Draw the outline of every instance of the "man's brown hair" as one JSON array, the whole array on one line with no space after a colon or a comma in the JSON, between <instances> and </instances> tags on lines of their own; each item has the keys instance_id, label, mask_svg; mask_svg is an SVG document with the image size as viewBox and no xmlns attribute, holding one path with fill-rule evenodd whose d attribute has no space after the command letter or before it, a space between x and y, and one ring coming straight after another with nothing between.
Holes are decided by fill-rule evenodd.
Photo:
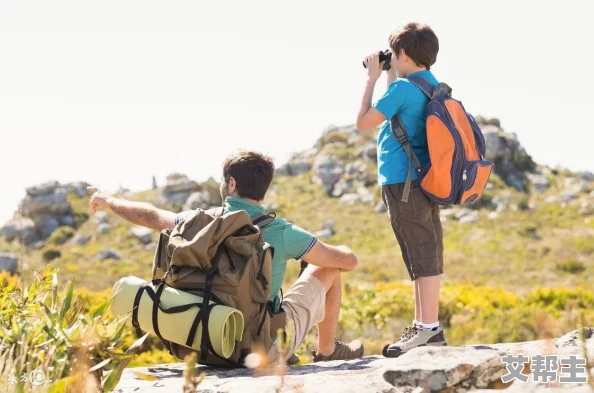
<instances>
[{"instance_id":1,"label":"man's brown hair","mask_svg":"<svg viewBox=\"0 0 594 393\"><path fill-rule=\"evenodd\" d=\"M424 66L428 70L435 63L439 48L439 44L437 36L428 25L415 22L410 22L393 31L390 35L389 40L389 44L395 55L399 55L401 49L419 66Z\"/></svg>"},{"instance_id":2,"label":"man's brown hair","mask_svg":"<svg viewBox=\"0 0 594 393\"><path fill-rule=\"evenodd\" d=\"M273 178L275 170L275 166L272 158L256 151L239 150L230 154L225 160L223 166L223 174L225 181L229 181L230 177L234 178L236 182L237 192L240 197L252 199L258 201L263 200Z\"/></svg>"}]
</instances>

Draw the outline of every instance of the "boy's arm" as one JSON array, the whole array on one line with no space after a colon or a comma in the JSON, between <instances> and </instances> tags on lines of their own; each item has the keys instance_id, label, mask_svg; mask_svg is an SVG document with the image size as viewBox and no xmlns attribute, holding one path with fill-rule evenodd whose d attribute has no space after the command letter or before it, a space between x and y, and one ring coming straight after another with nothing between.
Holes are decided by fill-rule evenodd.
<instances>
[{"instance_id":1,"label":"boy's arm","mask_svg":"<svg viewBox=\"0 0 594 393\"><path fill-rule=\"evenodd\" d=\"M384 115L372 106L372 98L375 85L381 74L384 62L379 61L379 51L366 57L364 61L368 74L368 79L366 83L365 89L361 103L360 109L357 116L356 125L357 129L361 131L367 131L377 126L386 119Z\"/></svg>"},{"instance_id":2,"label":"boy's arm","mask_svg":"<svg viewBox=\"0 0 594 393\"><path fill-rule=\"evenodd\" d=\"M89 192L93 193L90 202L91 207L94 212L100 207L114 212L129 222L154 229L158 231L165 229L174 229L176 214L172 212L160 209L148 203L142 202L130 201L123 199L117 198L94 187L88 187Z\"/></svg>"},{"instance_id":3,"label":"boy's arm","mask_svg":"<svg viewBox=\"0 0 594 393\"><path fill-rule=\"evenodd\" d=\"M382 113L372 106L372 100L373 92L377 80L370 77L367 81L356 123L356 128L361 131L369 131L387 119Z\"/></svg>"}]
</instances>

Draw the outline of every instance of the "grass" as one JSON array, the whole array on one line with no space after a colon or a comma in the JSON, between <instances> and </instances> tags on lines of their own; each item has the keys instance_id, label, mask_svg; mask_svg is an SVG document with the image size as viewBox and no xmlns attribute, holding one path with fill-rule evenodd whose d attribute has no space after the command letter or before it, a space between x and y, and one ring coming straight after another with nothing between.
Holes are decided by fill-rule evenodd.
<instances>
[{"instance_id":1,"label":"grass","mask_svg":"<svg viewBox=\"0 0 594 393\"><path fill-rule=\"evenodd\" d=\"M492 176L493 189L487 192L484 203L476 207L480 218L474 225L461 224L451 218L444 222L445 270L439 317L445 327L449 342L453 345L531 340L542 337L538 327L543 319L555 320L553 333L560 335L577 327L570 317L577 309L583 312L585 324L593 325L594 296L591 289L594 273L594 220L589 221L579 214L580 201L546 203L546 198L559 192L563 180L555 178L550 190L540 193L526 194L511 190L496 176ZM349 245L359 257L360 264L356 271L344 275L344 301L338 330L342 339L363 338L368 354L377 354L385 343L393 340L413 317L412 287L386 213L373 213L374 205L380 201L379 187L371 186L375 199L371 205L342 206L336 198L328 198L321 188L311 182L311 172L295 177L278 177L267 199L278 204L277 214L313 232L318 231L326 220L335 220L336 233L327 243ZM131 235L132 225L109 211L108 216L111 233L99 234L87 197L81 198L73 194L69 198L77 219L76 230L64 228L53 234L44 249L26 251L24 262L24 281L36 270L60 269L61 280L70 280L76 275L79 296L88 311L106 301L109 289L121 276L132 275L150 280L154 247L143 245ZM154 336L149 336L139 348L140 355L130 362L130 367L175 361ZM335 142L347 140L344 134L327 139L322 149L350 162L357 159L356 153L363 140L341 150ZM507 211L499 212L496 220L486 217L494 209L493 199L509 195L511 199ZM97 253L103 248L114 248L122 255L122 260L97 261ZM290 261L283 288L288 289L297 276L300 264ZM304 361L308 360L306 353L315 348L315 332L311 332L299 352ZM122 335L122 348L132 347L137 338L127 324ZM0 250L21 254L18 241L7 242L0 238ZM149 189L131 198L156 203L157 192ZM71 240L73 234L91 236L85 245L74 245ZM213 180L204 188L214 193L218 186ZM366 161L370 172L376 169L374 163Z\"/></svg>"}]
</instances>

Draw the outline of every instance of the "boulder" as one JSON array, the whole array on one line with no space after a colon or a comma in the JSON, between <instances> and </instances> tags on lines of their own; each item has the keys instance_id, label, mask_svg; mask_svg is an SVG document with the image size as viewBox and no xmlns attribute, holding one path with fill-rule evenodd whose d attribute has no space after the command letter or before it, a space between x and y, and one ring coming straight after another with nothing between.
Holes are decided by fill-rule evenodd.
<instances>
[{"instance_id":1,"label":"boulder","mask_svg":"<svg viewBox=\"0 0 594 393\"><path fill-rule=\"evenodd\" d=\"M202 209L207 210L211 205L211 198L209 193L205 191L198 191L191 194L184 203L183 210L191 210Z\"/></svg>"},{"instance_id":2,"label":"boulder","mask_svg":"<svg viewBox=\"0 0 594 393\"><path fill-rule=\"evenodd\" d=\"M189 179L186 175L177 175L171 176L171 175L167 177L167 182L163 189L163 194L187 193L189 194L200 189L200 188L197 182Z\"/></svg>"},{"instance_id":3,"label":"boulder","mask_svg":"<svg viewBox=\"0 0 594 393\"><path fill-rule=\"evenodd\" d=\"M367 159L375 161L377 158L377 144L373 142L366 142L357 152L357 156L361 158Z\"/></svg>"},{"instance_id":4,"label":"boulder","mask_svg":"<svg viewBox=\"0 0 594 393\"><path fill-rule=\"evenodd\" d=\"M589 171L584 171L580 173L580 177L584 180L589 181L594 181L594 173Z\"/></svg>"},{"instance_id":5,"label":"boulder","mask_svg":"<svg viewBox=\"0 0 594 393\"><path fill-rule=\"evenodd\" d=\"M579 214L581 214L583 216L587 216L594 215L594 204L593 204L588 201L583 201L580 207Z\"/></svg>"},{"instance_id":6,"label":"boulder","mask_svg":"<svg viewBox=\"0 0 594 393\"><path fill-rule=\"evenodd\" d=\"M291 160L277 169L276 173L280 175L291 176L297 176L301 174L309 172L311 170L312 166L311 162L309 158L296 158Z\"/></svg>"},{"instance_id":7,"label":"boulder","mask_svg":"<svg viewBox=\"0 0 594 393\"><path fill-rule=\"evenodd\" d=\"M98 224L104 224L108 222L108 214L106 211L100 210L101 211L97 211L94 215L94 219L97 225Z\"/></svg>"},{"instance_id":8,"label":"boulder","mask_svg":"<svg viewBox=\"0 0 594 393\"><path fill-rule=\"evenodd\" d=\"M59 215L71 213L72 209L70 204L67 200L67 190L64 188L52 188L53 186L46 186L48 187L38 186L41 188L35 188L35 187L27 189L27 195L22 202L22 207L23 215L30 217L41 214L52 215Z\"/></svg>"},{"instance_id":9,"label":"boulder","mask_svg":"<svg viewBox=\"0 0 594 393\"><path fill-rule=\"evenodd\" d=\"M459 222L463 224L472 224L477 222L478 221L478 217L474 215L468 215L459 219Z\"/></svg>"},{"instance_id":10,"label":"boulder","mask_svg":"<svg viewBox=\"0 0 594 393\"><path fill-rule=\"evenodd\" d=\"M15 218L9 221L0 229L0 233L7 241L11 241L14 239L20 240L22 236L22 242L26 245L32 244L38 240L38 235L36 231L34 222L31 218L25 217L21 218Z\"/></svg>"},{"instance_id":11,"label":"boulder","mask_svg":"<svg viewBox=\"0 0 594 393\"><path fill-rule=\"evenodd\" d=\"M550 186L549 180L546 176L539 174L527 174L528 178L533 186L537 191L543 191L549 188Z\"/></svg>"},{"instance_id":12,"label":"boulder","mask_svg":"<svg viewBox=\"0 0 594 393\"><path fill-rule=\"evenodd\" d=\"M374 212L377 213L383 213L387 212L387 208L384 203L383 201L379 201L374 208Z\"/></svg>"},{"instance_id":13,"label":"boulder","mask_svg":"<svg viewBox=\"0 0 594 393\"><path fill-rule=\"evenodd\" d=\"M81 181L77 181L79 182L74 182L66 184L65 187L67 188L69 192L73 192L74 193L79 197L83 197L89 195L87 188L91 184Z\"/></svg>"},{"instance_id":14,"label":"boulder","mask_svg":"<svg viewBox=\"0 0 594 393\"><path fill-rule=\"evenodd\" d=\"M26 188L26 194L29 196L34 197L53 194L60 186L59 182L55 181L49 181L44 183Z\"/></svg>"},{"instance_id":15,"label":"boulder","mask_svg":"<svg viewBox=\"0 0 594 393\"><path fill-rule=\"evenodd\" d=\"M18 260L17 256L11 253L4 252L0 252L0 272L8 272L11 274L16 274L18 270Z\"/></svg>"},{"instance_id":16,"label":"boulder","mask_svg":"<svg viewBox=\"0 0 594 393\"><path fill-rule=\"evenodd\" d=\"M78 245L83 245L87 243L91 238L91 235L74 235L76 236L72 239L72 243Z\"/></svg>"},{"instance_id":17,"label":"boulder","mask_svg":"<svg viewBox=\"0 0 594 393\"><path fill-rule=\"evenodd\" d=\"M111 259L120 260L121 258L120 254L116 251L112 249L106 248L102 249L101 249L97 255L97 259L100 261L105 261L103 260Z\"/></svg>"},{"instance_id":18,"label":"boulder","mask_svg":"<svg viewBox=\"0 0 594 393\"><path fill-rule=\"evenodd\" d=\"M39 233L43 239L47 239L60 225L58 219L54 216L44 214L33 216L33 220L37 229Z\"/></svg>"},{"instance_id":19,"label":"boulder","mask_svg":"<svg viewBox=\"0 0 594 393\"><path fill-rule=\"evenodd\" d=\"M373 204L373 196L371 192L367 188L363 187L359 187L355 193L350 193L342 195L339 201L343 204L348 205L353 205L357 203L362 203Z\"/></svg>"},{"instance_id":20,"label":"boulder","mask_svg":"<svg viewBox=\"0 0 594 393\"><path fill-rule=\"evenodd\" d=\"M131 230L132 235L143 244L147 244L151 243L152 239L153 230L149 228L142 226L134 226Z\"/></svg>"},{"instance_id":21,"label":"boulder","mask_svg":"<svg viewBox=\"0 0 594 393\"><path fill-rule=\"evenodd\" d=\"M314 178L314 182L322 186L328 195L331 195L334 187L344 172L344 164L335 157L327 154L321 154L316 157L313 166Z\"/></svg>"},{"instance_id":22,"label":"boulder","mask_svg":"<svg viewBox=\"0 0 594 393\"><path fill-rule=\"evenodd\" d=\"M98 225L97 229L99 233L106 234L110 232L110 227L108 223L102 223Z\"/></svg>"}]
</instances>

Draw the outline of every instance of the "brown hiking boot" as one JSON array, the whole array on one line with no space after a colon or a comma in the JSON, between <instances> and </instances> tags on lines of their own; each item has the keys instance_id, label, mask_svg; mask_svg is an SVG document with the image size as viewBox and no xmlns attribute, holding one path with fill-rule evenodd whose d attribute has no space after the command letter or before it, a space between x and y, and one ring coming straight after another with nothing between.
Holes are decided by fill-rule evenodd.
<instances>
[{"instance_id":1,"label":"brown hiking boot","mask_svg":"<svg viewBox=\"0 0 594 393\"><path fill-rule=\"evenodd\" d=\"M353 341L347 344L335 338L335 347L334 352L330 355L326 356L321 354L316 354L315 351L312 351L313 361L316 362L322 361L343 360L355 359L363 357L364 351L364 347L362 343L358 340Z\"/></svg>"},{"instance_id":2,"label":"brown hiking boot","mask_svg":"<svg viewBox=\"0 0 594 393\"><path fill-rule=\"evenodd\" d=\"M300 360L299 356L297 354L293 353L290 358L286 361L287 366L293 366L299 364Z\"/></svg>"}]
</instances>

